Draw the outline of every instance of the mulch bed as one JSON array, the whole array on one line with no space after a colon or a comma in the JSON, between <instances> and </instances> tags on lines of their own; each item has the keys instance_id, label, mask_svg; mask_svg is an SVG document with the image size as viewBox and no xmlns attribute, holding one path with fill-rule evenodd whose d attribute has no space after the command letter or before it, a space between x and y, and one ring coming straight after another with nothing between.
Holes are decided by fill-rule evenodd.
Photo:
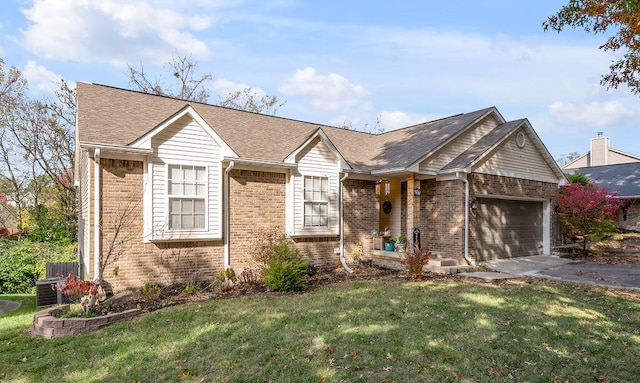
<instances>
[{"instance_id":1,"label":"mulch bed","mask_svg":"<svg viewBox=\"0 0 640 383\"><path fill-rule=\"evenodd\" d=\"M106 315L112 313L125 311L134 308L138 308L145 312L149 312L172 306L191 302L204 301L212 299L230 298L248 295L255 295L266 294L277 295L296 294L271 291L261 284L255 283L244 283L224 289L213 289L209 283L201 283L197 285L199 293L195 295L184 295L185 283L162 287L158 299L150 300L141 299L140 294L136 291L121 293L99 303L93 310L96 315ZM350 276L341 267L331 270L312 270L310 274L306 276L305 288L301 293L312 291L320 287L349 280L349 281L360 280L395 281L408 280L408 274L392 270L379 268L368 265L360 265ZM444 278L434 274L432 278Z\"/></svg>"},{"instance_id":2,"label":"mulch bed","mask_svg":"<svg viewBox=\"0 0 640 383\"><path fill-rule=\"evenodd\" d=\"M224 289L213 289L208 282L197 286L200 292L196 295L183 295L185 284L162 287L159 298L154 300L142 300L138 291L133 291L112 297L100 303L94 310L97 315L104 315L136 308L149 312L171 306L192 302L237 297L246 295L270 294L274 295L293 294L270 291L263 285L255 283L251 284L244 283ZM361 264L349 275L340 266L330 270L312 270L306 277L304 292L312 291L326 285L348 281L368 280L385 281L409 281L408 274L394 270L384 269L369 265ZM573 259L597 262L620 264L640 264L640 234L633 234L592 245L587 255L581 254L581 249L569 255ZM427 273L423 276L423 280L463 280L459 276L450 274L439 274ZM549 281L530 277L523 283L549 283Z\"/></svg>"}]
</instances>

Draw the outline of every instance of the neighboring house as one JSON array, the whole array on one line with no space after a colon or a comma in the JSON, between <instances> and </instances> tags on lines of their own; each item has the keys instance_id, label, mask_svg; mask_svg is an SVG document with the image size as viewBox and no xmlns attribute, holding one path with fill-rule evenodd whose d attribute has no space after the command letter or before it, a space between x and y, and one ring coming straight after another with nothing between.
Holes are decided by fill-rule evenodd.
<instances>
[{"instance_id":1,"label":"neighboring house","mask_svg":"<svg viewBox=\"0 0 640 383\"><path fill-rule=\"evenodd\" d=\"M626 203L618 215L618 227L627 230L633 230L640 231L640 162L622 164L590 167L570 169L567 174L574 173L582 174L597 184L606 188L611 192L615 192L617 197L625 199Z\"/></svg>"},{"instance_id":2,"label":"neighboring house","mask_svg":"<svg viewBox=\"0 0 640 383\"><path fill-rule=\"evenodd\" d=\"M617 150L610 147L610 137L603 136L603 132L598 132L597 137L590 140L590 151L584 154L562 167L563 170L567 170L597 166L612 165L628 163L636 163L640 162L640 157Z\"/></svg>"},{"instance_id":3,"label":"neighboring house","mask_svg":"<svg viewBox=\"0 0 640 383\"><path fill-rule=\"evenodd\" d=\"M196 278L212 280L214 274L230 266L238 273L251 264L250 246L258 228L279 226L316 267L348 267L361 247L364 258L398 263L397 253L375 250L371 232L388 228L394 238L402 234L412 239L414 230L419 228L422 247L440 252L462 264L488 259L550 253L552 242L552 200L564 175L526 119L506 122L494 106L377 135L306 122L246 112L99 85L77 83L76 173L79 201L79 249L84 278L94 277L99 271L98 258L107 256L112 242L124 245L120 259L105 270L104 279L115 289L139 286L145 282L175 282ZM117 241L113 241L116 224L126 210L135 218L120 227Z\"/></svg>"},{"instance_id":4,"label":"neighboring house","mask_svg":"<svg viewBox=\"0 0 640 383\"><path fill-rule=\"evenodd\" d=\"M623 198L628 201L618 215L618 227L627 230L640 230L640 157L610 148L610 138L603 136L603 132L598 132L598 137L592 138L590 144L591 150L563 167L563 171L567 174L577 173L585 175L589 179L617 194L618 198Z\"/></svg>"}]
</instances>

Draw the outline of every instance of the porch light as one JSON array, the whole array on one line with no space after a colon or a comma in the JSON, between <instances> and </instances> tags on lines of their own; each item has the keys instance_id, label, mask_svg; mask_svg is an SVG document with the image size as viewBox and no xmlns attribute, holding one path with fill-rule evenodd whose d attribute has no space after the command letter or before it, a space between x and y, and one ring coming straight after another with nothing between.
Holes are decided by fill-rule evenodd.
<instances>
[{"instance_id":1,"label":"porch light","mask_svg":"<svg viewBox=\"0 0 640 383\"><path fill-rule=\"evenodd\" d=\"M416 196L420 196L421 194L421 189L419 188L415 188L413 191L413 195Z\"/></svg>"},{"instance_id":2,"label":"porch light","mask_svg":"<svg viewBox=\"0 0 640 383\"><path fill-rule=\"evenodd\" d=\"M478 201L474 199L474 200L471 201L470 206L471 210L475 213L477 208L478 202Z\"/></svg>"}]
</instances>

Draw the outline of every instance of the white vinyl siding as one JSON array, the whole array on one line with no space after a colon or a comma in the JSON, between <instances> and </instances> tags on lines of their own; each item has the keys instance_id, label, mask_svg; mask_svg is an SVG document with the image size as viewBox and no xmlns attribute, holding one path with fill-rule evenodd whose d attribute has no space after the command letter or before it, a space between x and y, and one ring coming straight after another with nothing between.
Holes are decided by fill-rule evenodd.
<instances>
[{"instance_id":1,"label":"white vinyl siding","mask_svg":"<svg viewBox=\"0 0 640 383\"><path fill-rule=\"evenodd\" d=\"M222 155L220 145L195 122L190 117L186 116L153 137L152 144L154 151L151 168L152 178L151 208L152 233L151 240L211 239L222 239ZM192 229L172 230L169 182L169 165L180 165L193 168L203 169L206 183L199 185L199 193L205 193L204 202L198 195L199 206L195 208L205 210L204 220L205 224L204 230L196 227ZM179 209L190 209L194 207L182 204Z\"/></svg>"},{"instance_id":2,"label":"white vinyl siding","mask_svg":"<svg viewBox=\"0 0 640 383\"><path fill-rule=\"evenodd\" d=\"M493 117L489 116L476 125L469 129L451 142L439 150L434 156L420 164L420 171L427 172L437 172L468 149L479 140L499 125Z\"/></svg>"},{"instance_id":3,"label":"white vinyl siding","mask_svg":"<svg viewBox=\"0 0 640 383\"><path fill-rule=\"evenodd\" d=\"M525 143L524 147L519 147L516 143L516 133L514 134L499 147L497 151L475 169L474 168L473 172L528 179L549 182L557 182L558 177L545 160L534 143L535 142L527 133L525 129L518 130L525 134Z\"/></svg>"},{"instance_id":4,"label":"white vinyl siding","mask_svg":"<svg viewBox=\"0 0 640 383\"><path fill-rule=\"evenodd\" d=\"M337 235L339 226L338 207L338 181L339 163L337 157L331 150L320 138L316 138L303 150L296 157L298 165L297 170L292 172L288 193L292 194L292 198L287 200L294 206L288 206L287 208L292 217L288 221L287 233L295 236L316 235ZM305 177L309 179L318 180L324 179L325 185L319 187L327 189L315 196L311 199L305 198ZM326 208L307 203L312 202L322 202ZM317 209L314 211L306 210L307 215L304 208L309 209ZM326 209L326 218L322 215ZM312 220L305 222L305 217ZM322 198L317 200L314 198Z\"/></svg>"}]
</instances>

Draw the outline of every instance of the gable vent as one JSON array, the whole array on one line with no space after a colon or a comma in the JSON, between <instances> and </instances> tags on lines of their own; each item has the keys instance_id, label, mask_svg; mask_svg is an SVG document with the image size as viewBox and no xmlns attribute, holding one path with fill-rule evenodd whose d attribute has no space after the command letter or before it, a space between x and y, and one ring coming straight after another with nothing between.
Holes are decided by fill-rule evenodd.
<instances>
[{"instance_id":1,"label":"gable vent","mask_svg":"<svg viewBox=\"0 0 640 383\"><path fill-rule=\"evenodd\" d=\"M516 142L517 146L521 148L525 146L526 140L525 134L522 132L518 132L516 135Z\"/></svg>"}]
</instances>

